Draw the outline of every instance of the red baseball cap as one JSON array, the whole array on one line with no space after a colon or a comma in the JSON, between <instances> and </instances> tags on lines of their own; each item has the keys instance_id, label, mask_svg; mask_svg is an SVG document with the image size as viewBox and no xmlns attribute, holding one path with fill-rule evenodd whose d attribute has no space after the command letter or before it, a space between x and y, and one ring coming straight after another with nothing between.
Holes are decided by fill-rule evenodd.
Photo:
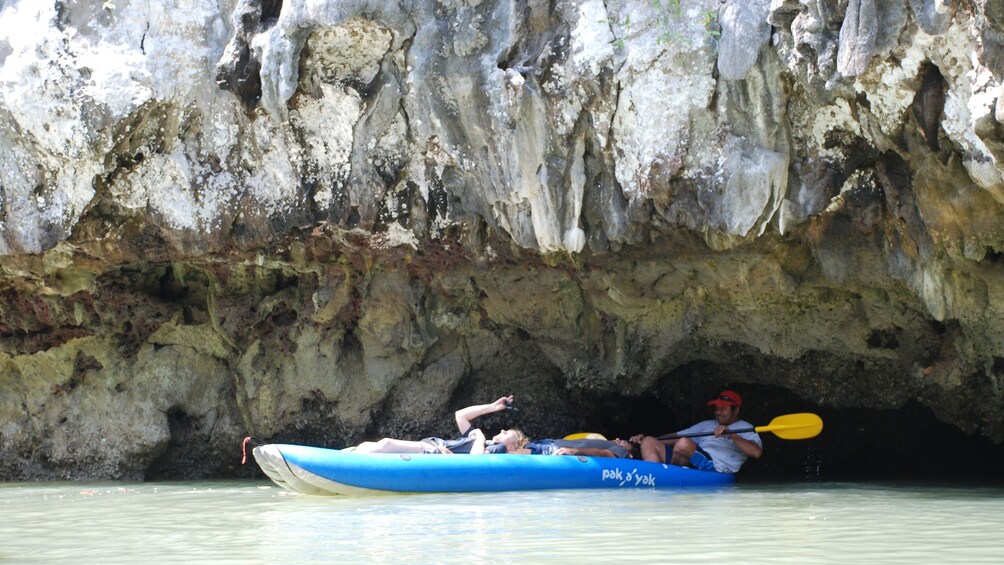
<instances>
[{"instance_id":1,"label":"red baseball cap","mask_svg":"<svg viewBox=\"0 0 1004 565\"><path fill-rule=\"evenodd\" d=\"M742 399L740 395L734 391L729 390L725 390L718 395L718 397L706 403L710 406L731 406L742 407Z\"/></svg>"}]
</instances>

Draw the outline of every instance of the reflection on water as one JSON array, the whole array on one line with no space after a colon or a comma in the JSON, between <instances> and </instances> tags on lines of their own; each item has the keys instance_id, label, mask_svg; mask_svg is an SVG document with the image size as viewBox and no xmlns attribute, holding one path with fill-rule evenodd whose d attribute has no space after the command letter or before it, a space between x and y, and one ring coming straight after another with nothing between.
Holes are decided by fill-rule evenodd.
<instances>
[{"instance_id":1,"label":"reflection on water","mask_svg":"<svg viewBox=\"0 0 1004 565\"><path fill-rule=\"evenodd\" d=\"M0 563L271 563L356 562L488 563L502 562L625 563L1001 563L1004 544L998 539L1004 528L1004 489L844 484L744 485L712 491L564 491L488 494L435 494L321 498L290 494L264 483L204 482L145 484L100 484L34 483L0 484Z\"/></svg>"}]
</instances>

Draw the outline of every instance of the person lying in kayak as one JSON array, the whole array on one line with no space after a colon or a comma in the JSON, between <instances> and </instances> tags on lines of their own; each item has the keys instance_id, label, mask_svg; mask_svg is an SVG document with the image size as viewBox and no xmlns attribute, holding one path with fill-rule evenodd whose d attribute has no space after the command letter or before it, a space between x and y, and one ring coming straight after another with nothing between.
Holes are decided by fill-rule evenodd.
<instances>
[{"instance_id":1,"label":"person lying in kayak","mask_svg":"<svg viewBox=\"0 0 1004 565\"><path fill-rule=\"evenodd\" d=\"M742 405L742 398L737 392L726 390L706 404L714 407L714 419L706 420L678 432L678 434L713 432L713 435L660 440L656 437L639 434L631 437L630 442L639 444L642 459L650 461L725 473L736 473L749 457L758 458L762 455L762 440L756 432L747 432L736 434L727 433L730 427L753 428L751 424L739 419L739 412Z\"/></svg>"},{"instance_id":2,"label":"person lying in kayak","mask_svg":"<svg viewBox=\"0 0 1004 565\"><path fill-rule=\"evenodd\" d=\"M621 439L612 440L584 439L571 440L557 439L544 439L527 443L525 447L515 452L538 455L574 455L615 458L634 458L632 445Z\"/></svg>"},{"instance_id":3,"label":"person lying in kayak","mask_svg":"<svg viewBox=\"0 0 1004 565\"><path fill-rule=\"evenodd\" d=\"M488 441L480 428L473 427L472 420L484 415L505 410L512 404L514 397L511 395L500 398L493 403L470 406L456 411L455 418L461 436L450 440L434 437L426 438L419 441L414 441L386 438L373 442L364 442L354 448L355 453L444 453L473 454L514 452L526 445L528 438L518 429L504 429Z\"/></svg>"}]
</instances>

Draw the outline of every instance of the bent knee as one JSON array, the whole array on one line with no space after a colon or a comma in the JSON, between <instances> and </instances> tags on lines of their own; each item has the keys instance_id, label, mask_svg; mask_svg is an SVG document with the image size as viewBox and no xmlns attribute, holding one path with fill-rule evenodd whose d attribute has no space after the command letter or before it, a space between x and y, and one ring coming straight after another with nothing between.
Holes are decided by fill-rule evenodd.
<instances>
[{"instance_id":1,"label":"bent knee","mask_svg":"<svg viewBox=\"0 0 1004 565\"><path fill-rule=\"evenodd\" d=\"M646 447L652 448L653 447L658 447L663 445L661 441L659 441L656 437L652 436L647 436L642 439L640 444L643 448Z\"/></svg>"},{"instance_id":2,"label":"bent knee","mask_svg":"<svg viewBox=\"0 0 1004 565\"><path fill-rule=\"evenodd\" d=\"M675 453L680 453L688 456L688 457L694 454L697 448L697 444L689 438L681 438L675 443L673 451Z\"/></svg>"},{"instance_id":3,"label":"bent knee","mask_svg":"<svg viewBox=\"0 0 1004 565\"><path fill-rule=\"evenodd\" d=\"M649 436L643 439L640 445L640 454L644 460L652 462L665 462L667 453L665 444L654 437Z\"/></svg>"}]
</instances>

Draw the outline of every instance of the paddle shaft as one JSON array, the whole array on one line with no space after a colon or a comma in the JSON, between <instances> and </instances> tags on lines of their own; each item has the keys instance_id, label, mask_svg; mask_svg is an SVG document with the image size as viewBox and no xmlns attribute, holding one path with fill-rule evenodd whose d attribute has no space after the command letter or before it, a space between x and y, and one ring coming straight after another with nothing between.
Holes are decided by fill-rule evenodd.
<instances>
[{"instance_id":1,"label":"paddle shaft","mask_svg":"<svg viewBox=\"0 0 1004 565\"><path fill-rule=\"evenodd\" d=\"M822 419L811 413L796 413L776 417L767 425L748 428L731 429L724 433L733 434L752 432L762 433L771 432L783 439L808 439L814 437L820 433L823 427ZM660 440L714 435L713 431L707 432L677 433L658 436Z\"/></svg>"},{"instance_id":2,"label":"paddle shaft","mask_svg":"<svg viewBox=\"0 0 1004 565\"><path fill-rule=\"evenodd\" d=\"M817 436L823 430L823 421L818 415L810 413L797 413L779 416L773 419L768 425L745 428L731 429L724 433L737 434L751 432L763 433L771 432L781 439L792 440L809 439ZM714 435L714 431L702 432L675 433L656 436L656 440L664 440L688 437L709 436ZM584 437L592 434L581 433L573 435L577 438Z\"/></svg>"},{"instance_id":3,"label":"paddle shaft","mask_svg":"<svg viewBox=\"0 0 1004 565\"><path fill-rule=\"evenodd\" d=\"M714 435L714 431L707 432L696 432L681 434L677 433L661 435L656 438L660 440L675 439L686 437L697 437ZM731 429L724 433L728 434L735 434L758 431L757 428L742 428L740 429Z\"/></svg>"}]
</instances>

